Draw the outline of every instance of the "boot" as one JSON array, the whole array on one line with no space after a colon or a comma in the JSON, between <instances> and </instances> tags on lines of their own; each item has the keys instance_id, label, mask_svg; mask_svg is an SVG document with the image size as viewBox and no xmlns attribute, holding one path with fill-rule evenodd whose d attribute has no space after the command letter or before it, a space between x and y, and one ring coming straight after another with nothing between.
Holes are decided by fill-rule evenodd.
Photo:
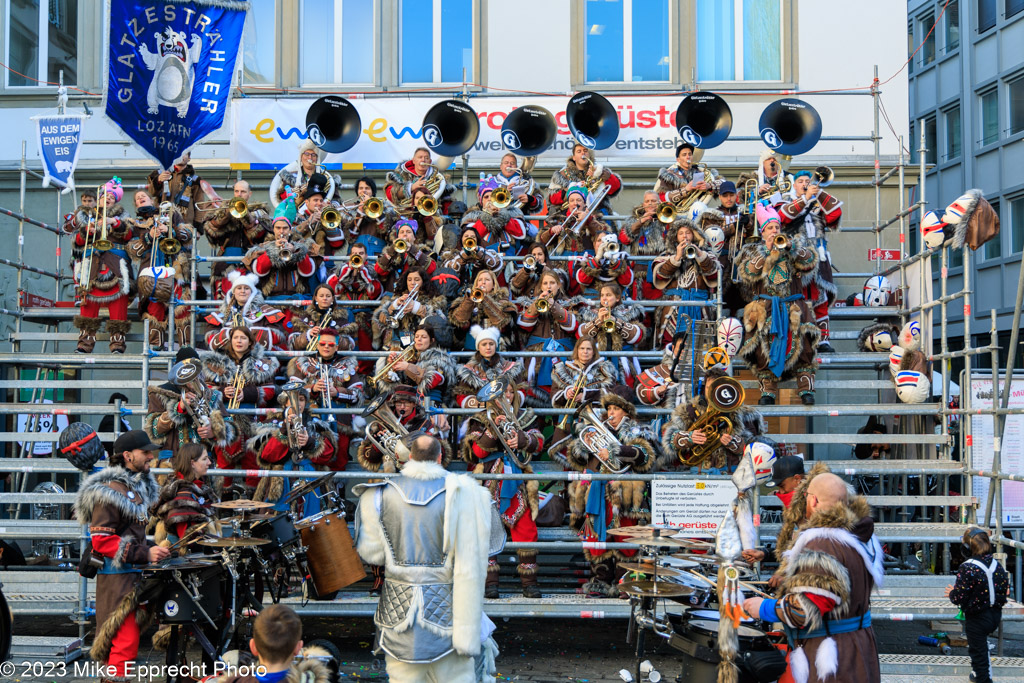
<instances>
[{"instance_id":1,"label":"boot","mask_svg":"<svg viewBox=\"0 0 1024 683\"><path fill-rule=\"evenodd\" d=\"M129 332L131 325L130 321L124 320L125 321L110 320L108 324L109 338L109 348L111 353L123 354L126 349L126 339L125 335Z\"/></svg>"},{"instance_id":2,"label":"boot","mask_svg":"<svg viewBox=\"0 0 1024 683\"><path fill-rule=\"evenodd\" d=\"M488 563L484 596L485 599L497 599L500 597L499 590L499 571L500 567L495 559L491 558Z\"/></svg>"},{"instance_id":3,"label":"boot","mask_svg":"<svg viewBox=\"0 0 1024 683\"><path fill-rule=\"evenodd\" d=\"M834 350L831 346L829 340L829 320L827 317L817 321L817 325L820 331L820 340L816 349L818 353L834 353Z\"/></svg>"},{"instance_id":4,"label":"boot","mask_svg":"<svg viewBox=\"0 0 1024 683\"><path fill-rule=\"evenodd\" d=\"M809 371L800 371L797 375L797 385L803 405L815 405L814 373Z\"/></svg>"},{"instance_id":5,"label":"boot","mask_svg":"<svg viewBox=\"0 0 1024 683\"><path fill-rule=\"evenodd\" d=\"M758 378L759 386L761 392L761 396L758 402L759 405L775 405L778 388L777 383L778 379L773 376L763 376Z\"/></svg>"},{"instance_id":6,"label":"boot","mask_svg":"<svg viewBox=\"0 0 1024 683\"><path fill-rule=\"evenodd\" d=\"M96 342L96 335L101 325L101 321L97 318L91 318L80 315L76 315L73 319L73 325L80 330L80 334L77 345L76 352L85 354L92 353Z\"/></svg>"},{"instance_id":7,"label":"boot","mask_svg":"<svg viewBox=\"0 0 1024 683\"><path fill-rule=\"evenodd\" d=\"M520 550L517 552L519 563L517 569L520 579L524 597L533 599L537 599L542 597L538 584L537 574L536 551Z\"/></svg>"},{"instance_id":8,"label":"boot","mask_svg":"<svg viewBox=\"0 0 1024 683\"><path fill-rule=\"evenodd\" d=\"M164 334L165 330L161 330L157 325L151 322L151 325L149 333L149 346L154 349L161 349L164 345Z\"/></svg>"},{"instance_id":9,"label":"boot","mask_svg":"<svg viewBox=\"0 0 1024 683\"><path fill-rule=\"evenodd\" d=\"M187 318L183 320L177 321L175 327L175 340L179 348L189 346L191 346L190 329Z\"/></svg>"}]
</instances>

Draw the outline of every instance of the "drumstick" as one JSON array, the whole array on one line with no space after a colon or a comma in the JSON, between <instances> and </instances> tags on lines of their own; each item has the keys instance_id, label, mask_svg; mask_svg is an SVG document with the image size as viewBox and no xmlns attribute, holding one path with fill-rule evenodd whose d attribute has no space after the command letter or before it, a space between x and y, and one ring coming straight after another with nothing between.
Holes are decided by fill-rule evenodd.
<instances>
[{"instance_id":1,"label":"drumstick","mask_svg":"<svg viewBox=\"0 0 1024 683\"><path fill-rule=\"evenodd\" d=\"M176 542L169 547L169 550L173 551L188 541L190 542L192 537L201 532L205 533L203 530L210 524L207 522L194 528Z\"/></svg>"}]
</instances>

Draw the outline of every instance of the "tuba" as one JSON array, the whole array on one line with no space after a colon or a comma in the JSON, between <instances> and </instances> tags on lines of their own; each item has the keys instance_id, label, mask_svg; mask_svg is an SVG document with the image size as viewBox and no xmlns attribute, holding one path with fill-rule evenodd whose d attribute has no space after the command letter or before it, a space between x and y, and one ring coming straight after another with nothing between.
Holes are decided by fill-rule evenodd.
<instances>
[{"instance_id":1,"label":"tuba","mask_svg":"<svg viewBox=\"0 0 1024 683\"><path fill-rule=\"evenodd\" d=\"M398 446L402 439L409 435L408 430L387 404L390 394L381 394L368 404L362 412L364 418L372 415L375 419L365 428L365 436L384 456L397 464L401 459L398 450ZM373 424L379 425L377 430L372 429Z\"/></svg>"},{"instance_id":2,"label":"tuba","mask_svg":"<svg viewBox=\"0 0 1024 683\"><path fill-rule=\"evenodd\" d=\"M192 359L177 363L171 368L169 379L171 383L180 388L181 392L181 403L195 422L201 426L208 426L211 421L210 416L212 411L211 404L211 393L209 389L200 379L201 371L201 366ZM197 398L195 407L185 398L185 393L193 393Z\"/></svg>"},{"instance_id":3,"label":"tuba","mask_svg":"<svg viewBox=\"0 0 1024 683\"><path fill-rule=\"evenodd\" d=\"M783 171L787 168L793 156L805 153L815 146L822 134L822 124L820 116L810 104L796 98L783 98L772 103L765 108L760 117L758 127L760 137L769 148L781 155Z\"/></svg>"},{"instance_id":4,"label":"tuba","mask_svg":"<svg viewBox=\"0 0 1024 683\"><path fill-rule=\"evenodd\" d=\"M518 155L527 157L540 155L554 144L557 134L557 125L554 116L544 107L533 105L526 105L515 109L506 117L501 130L501 139L504 147Z\"/></svg>"},{"instance_id":5,"label":"tuba","mask_svg":"<svg viewBox=\"0 0 1024 683\"><path fill-rule=\"evenodd\" d=\"M614 474L621 474L629 471L630 465L622 463L616 456L611 455L611 451L616 449L622 445L605 424L606 420L594 411L593 404L588 403L576 410L574 416L576 424L579 425L577 434L579 439L591 454L598 458L609 471ZM602 449L606 449L610 452L606 459L598 454Z\"/></svg>"},{"instance_id":6,"label":"tuba","mask_svg":"<svg viewBox=\"0 0 1024 683\"><path fill-rule=\"evenodd\" d=\"M299 408L299 393L304 387L303 382L294 381L284 384L281 388L281 392L285 397L286 414L284 422L289 448L296 449L300 448L298 441L300 435L308 435L302 420L302 412Z\"/></svg>"},{"instance_id":7,"label":"tuba","mask_svg":"<svg viewBox=\"0 0 1024 683\"><path fill-rule=\"evenodd\" d=\"M733 433L733 422L727 415L737 410L743 403L745 392L740 382L731 377L725 376L710 380L704 390L708 403L707 408L690 427L690 432L702 430L707 440L702 444L694 444L687 455L680 453L678 457L683 464L689 466L699 466L721 446L720 436Z\"/></svg>"},{"instance_id":8,"label":"tuba","mask_svg":"<svg viewBox=\"0 0 1024 683\"><path fill-rule=\"evenodd\" d=\"M484 406L481 417L491 431L501 443L506 453L515 463L520 468L525 468L532 458L532 454L510 447L506 441L518 433L518 423L515 409L507 399L505 395L509 382L507 378L500 378L491 381L479 390L476 396L478 402ZM498 417L502 418L499 425Z\"/></svg>"}]
</instances>

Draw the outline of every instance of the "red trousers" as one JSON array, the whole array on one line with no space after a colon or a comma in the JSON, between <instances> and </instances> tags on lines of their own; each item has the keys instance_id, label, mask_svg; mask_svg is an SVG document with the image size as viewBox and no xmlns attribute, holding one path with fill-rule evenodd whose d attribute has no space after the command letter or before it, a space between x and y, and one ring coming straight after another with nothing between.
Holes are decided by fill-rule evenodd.
<instances>
[{"instance_id":1,"label":"red trousers","mask_svg":"<svg viewBox=\"0 0 1024 683\"><path fill-rule=\"evenodd\" d=\"M128 307L129 301L127 296L122 296L112 301L104 303L99 303L86 300L82 301L80 307L80 314L85 317L92 318L97 318L102 307L107 306L111 320L127 321Z\"/></svg>"},{"instance_id":2,"label":"red trousers","mask_svg":"<svg viewBox=\"0 0 1024 683\"><path fill-rule=\"evenodd\" d=\"M113 638L110 654L107 662L109 677L123 677L131 675L126 664L136 659L138 653L140 641L140 631L135 616L129 616Z\"/></svg>"}]
</instances>

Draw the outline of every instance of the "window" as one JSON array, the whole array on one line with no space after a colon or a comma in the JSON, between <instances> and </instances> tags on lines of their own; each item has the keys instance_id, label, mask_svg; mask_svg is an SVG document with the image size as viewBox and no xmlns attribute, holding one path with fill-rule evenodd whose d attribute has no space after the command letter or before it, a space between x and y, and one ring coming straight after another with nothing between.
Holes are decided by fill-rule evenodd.
<instances>
[{"instance_id":1,"label":"window","mask_svg":"<svg viewBox=\"0 0 1024 683\"><path fill-rule=\"evenodd\" d=\"M984 244L984 257L986 260L999 258L1001 255L1001 242L1000 235L995 235L994 237ZM999 204L994 201L990 202L990 203L997 216L999 215Z\"/></svg>"},{"instance_id":2,"label":"window","mask_svg":"<svg viewBox=\"0 0 1024 683\"><path fill-rule=\"evenodd\" d=\"M1010 211L1011 253L1016 253L1021 252L1024 247L1024 197L1018 197L1010 201Z\"/></svg>"},{"instance_id":3,"label":"window","mask_svg":"<svg viewBox=\"0 0 1024 683\"><path fill-rule=\"evenodd\" d=\"M909 142L909 154L910 164L916 165L918 162L918 149L920 145L920 141L915 133L915 123L911 121L909 128L908 140Z\"/></svg>"},{"instance_id":4,"label":"window","mask_svg":"<svg viewBox=\"0 0 1024 683\"><path fill-rule=\"evenodd\" d=\"M374 82L374 2L364 0L302 0L301 7L300 80L302 84L366 84Z\"/></svg>"},{"instance_id":5,"label":"window","mask_svg":"<svg viewBox=\"0 0 1024 683\"><path fill-rule=\"evenodd\" d=\"M1024 10L1024 0L1006 0L1005 11L1005 17L1008 18Z\"/></svg>"},{"instance_id":6,"label":"window","mask_svg":"<svg viewBox=\"0 0 1024 683\"><path fill-rule=\"evenodd\" d=\"M916 46L913 26L912 24L908 26L908 44L907 55L909 60L907 65L908 73L912 75L914 72L914 59L912 59Z\"/></svg>"},{"instance_id":7,"label":"window","mask_svg":"<svg viewBox=\"0 0 1024 683\"><path fill-rule=\"evenodd\" d=\"M998 93L996 89L993 89L980 95L981 125L981 146L987 145L997 141L999 137L998 110Z\"/></svg>"},{"instance_id":8,"label":"window","mask_svg":"<svg viewBox=\"0 0 1024 683\"><path fill-rule=\"evenodd\" d=\"M933 116L924 121L925 141L926 150L925 155L925 160L926 164L937 164L937 139L936 120Z\"/></svg>"},{"instance_id":9,"label":"window","mask_svg":"<svg viewBox=\"0 0 1024 683\"><path fill-rule=\"evenodd\" d=\"M275 58L276 30L276 0L251 0L251 8L247 15L243 35L242 54L243 84L273 84L276 80L276 62Z\"/></svg>"},{"instance_id":10,"label":"window","mask_svg":"<svg viewBox=\"0 0 1024 683\"><path fill-rule=\"evenodd\" d=\"M78 0L50 0L44 3L37 0L8 0L8 10L7 63L10 67L7 73L7 85L12 87L44 85L38 81L57 83L63 70L64 84L77 85L78 52L77 37L77 20Z\"/></svg>"},{"instance_id":11,"label":"window","mask_svg":"<svg viewBox=\"0 0 1024 683\"><path fill-rule=\"evenodd\" d=\"M959 157L961 153L961 125L960 106L954 108L944 112L945 141L945 160L947 161Z\"/></svg>"},{"instance_id":12,"label":"window","mask_svg":"<svg viewBox=\"0 0 1024 683\"><path fill-rule=\"evenodd\" d=\"M699 81L779 81L782 77L782 56L781 6L779 0L697 0L697 75Z\"/></svg>"},{"instance_id":13,"label":"window","mask_svg":"<svg viewBox=\"0 0 1024 683\"><path fill-rule=\"evenodd\" d=\"M402 0L399 13L400 21L400 79L402 83L430 83L439 82L462 83L464 72L466 81L474 81L474 37L476 22L476 3L470 0Z\"/></svg>"},{"instance_id":14,"label":"window","mask_svg":"<svg viewBox=\"0 0 1024 683\"><path fill-rule=\"evenodd\" d=\"M958 48L960 43L959 11L958 4L958 0L952 0L947 6L943 15L944 19L944 45L945 53L947 54Z\"/></svg>"},{"instance_id":15,"label":"window","mask_svg":"<svg viewBox=\"0 0 1024 683\"><path fill-rule=\"evenodd\" d=\"M1008 94L1010 106L1010 119L1009 134L1012 135L1024 131L1024 75L1008 83Z\"/></svg>"},{"instance_id":16,"label":"window","mask_svg":"<svg viewBox=\"0 0 1024 683\"><path fill-rule=\"evenodd\" d=\"M670 80L670 43L669 28L671 24L668 0L623 0L619 2L606 2L602 0L588 0L585 4L585 70L584 77L586 82L666 82Z\"/></svg>"},{"instance_id":17,"label":"window","mask_svg":"<svg viewBox=\"0 0 1024 683\"><path fill-rule=\"evenodd\" d=\"M978 33L984 32L992 28L996 25L997 5L996 0L977 0Z\"/></svg>"},{"instance_id":18,"label":"window","mask_svg":"<svg viewBox=\"0 0 1024 683\"><path fill-rule=\"evenodd\" d=\"M928 14L918 20L919 33L921 44L920 59L922 67L923 66L933 63L935 59L935 49L936 45L934 25L935 21L933 14Z\"/></svg>"}]
</instances>

